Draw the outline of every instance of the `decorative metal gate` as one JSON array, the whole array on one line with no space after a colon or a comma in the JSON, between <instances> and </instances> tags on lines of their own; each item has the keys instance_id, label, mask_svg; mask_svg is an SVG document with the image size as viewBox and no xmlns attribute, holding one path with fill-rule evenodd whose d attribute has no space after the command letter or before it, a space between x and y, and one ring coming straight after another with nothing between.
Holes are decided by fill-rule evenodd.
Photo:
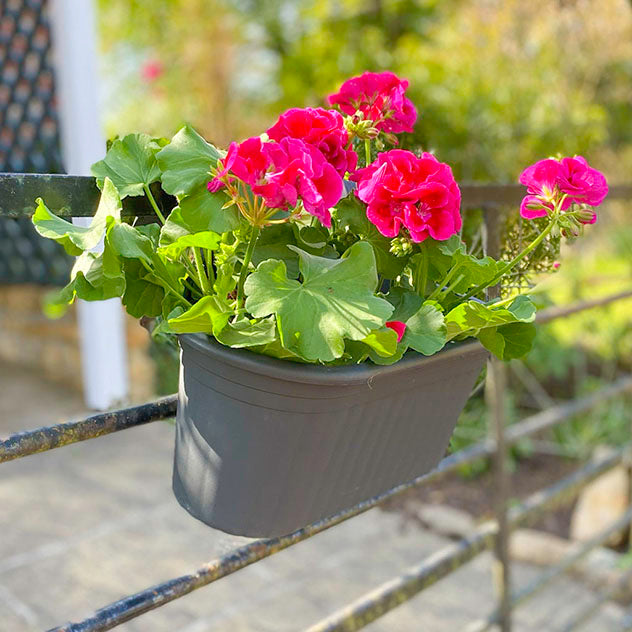
<instances>
[{"instance_id":1,"label":"decorative metal gate","mask_svg":"<svg viewBox=\"0 0 632 632\"><path fill-rule=\"evenodd\" d=\"M347 632L360 629L451 573L485 550L495 549L497 563L498 606L485 619L473 622L467 632L483 631L497 626L504 632L510 631L512 610L571 567L595 547L606 542L613 533L632 524L632 506L618 519L555 565L546 569L537 580L518 592L510 591L508 540L513 529L528 523L577 494L590 482L618 465L630 463L631 445L622 446L610 455L583 465L569 476L509 507L510 485L506 467L507 450L521 439L551 428L593 408L601 402L632 392L632 375L626 375L589 396L552 407L506 428L504 409L506 366L497 361L491 361L487 372L487 392L493 423L489 438L445 458L435 471L283 537L254 541L206 564L189 574L171 579L105 606L83 621L62 625L49 632L94 632L107 630L165 604L364 512L415 487L423 485L482 457L494 457L496 489L496 519L482 524L467 537L442 549L344 608L310 627L308 632ZM0 443L0 463L174 416L176 411L176 396L171 396L156 402L13 435ZM34 192L72 201L72 209L84 209L85 216L93 212L98 194L91 178L64 176L15 178L0 175L0 214L9 214L15 217L29 215ZM471 186L462 188L464 208L485 208L489 251L498 250L500 219L504 207L517 205L523 190L513 186ZM597 299L546 310L539 314L538 322L543 323L602 307L632 297L632 287L627 291ZM632 571L623 575L620 583L601 592L563 629L572 630L584 624L597 609L632 579ZM141 217L147 213L138 200L126 198L125 214ZM609 199L630 199L632 187L614 187Z\"/></svg>"}]
</instances>

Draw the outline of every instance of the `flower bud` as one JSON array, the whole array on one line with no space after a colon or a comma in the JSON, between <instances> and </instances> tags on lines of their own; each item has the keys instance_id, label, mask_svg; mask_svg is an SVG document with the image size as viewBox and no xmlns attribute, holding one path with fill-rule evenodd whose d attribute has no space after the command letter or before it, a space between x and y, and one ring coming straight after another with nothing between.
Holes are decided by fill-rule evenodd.
<instances>
[{"instance_id":1,"label":"flower bud","mask_svg":"<svg viewBox=\"0 0 632 632\"><path fill-rule=\"evenodd\" d=\"M384 133L383 135L386 142L393 146L398 145L398 140L395 134L389 133Z\"/></svg>"},{"instance_id":2,"label":"flower bud","mask_svg":"<svg viewBox=\"0 0 632 632\"><path fill-rule=\"evenodd\" d=\"M525 208L532 210L539 210L543 208L548 208L543 204L539 204L534 202L530 202L525 205Z\"/></svg>"},{"instance_id":3,"label":"flower bud","mask_svg":"<svg viewBox=\"0 0 632 632\"><path fill-rule=\"evenodd\" d=\"M411 253L413 248L412 241L406 237L398 237L391 240L390 252L398 257L402 257L407 255Z\"/></svg>"},{"instance_id":4,"label":"flower bud","mask_svg":"<svg viewBox=\"0 0 632 632\"><path fill-rule=\"evenodd\" d=\"M596 214L593 210L587 207L584 207L574 212L574 215L580 223L593 223Z\"/></svg>"}]
</instances>

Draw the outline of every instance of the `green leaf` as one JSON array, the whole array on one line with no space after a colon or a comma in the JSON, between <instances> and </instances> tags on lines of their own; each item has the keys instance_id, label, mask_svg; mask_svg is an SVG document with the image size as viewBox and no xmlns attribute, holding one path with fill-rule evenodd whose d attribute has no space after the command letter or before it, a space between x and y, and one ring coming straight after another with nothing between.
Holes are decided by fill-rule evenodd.
<instances>
[{"instance_id":1,"label":"green leaf","mask_svg":"<svg viewBox=\"0 0 632 632\"><path fill-rule=\"evenodd\" d=\"M124 262L124 269L126 285L122 300L128 313L135 318L140 318L144 316L152 317L159 316L162 312L162 304L165 297L165 291L162 286L148 280L150 277L149 273L139 260L129 259Z\"/></svg>"},{"instance_id":2,"label":"green leaf","mask_svg":"<svg viewBox=\"0 0 632 632\"><path fill-rule=\"evenodd\" d=\"M405 322L422 307L423 299L416 293L401 287L396 286L391 288L388 294L383 297L393 305L394 310L389 320Z\"/></svg>"},{"instance_id":3,"label":"green leaf","mask_svg":"<svg viewBox=\"0 0 632 632\"><path fill-rule=\"evenodd\" d=\"M362 339L362 342L371 348L378 355L382 357L390 357L396 353L398 344L397 333L393 330L383 326L382 328L372 331L369 335Z\"/></svg>"},{"instance_id":4,"label":"green leaf","mask_svg":"<svg viewBox=\"0 0 632 632\"><path fill-rule=\"evenodd\" d=\"M345 339L362 340L372 331L382 327L394 309L389 303L373 294L377 279L375 260L372 247L364 241L353 245L340 260L335 260L311 255L295 247L289 246L300 256L300 267L303 283L288 278L285 264L281 261L269 260L260 263L255 272L250 274L245 282L246 308L255 318L275 314L281 342L284 347L310 361L330 361L344 355Z\"/></svg>"},{"instance_id":5,"label":"green leaf","mask_svg":"<svg viewBox=\"0 0 632 632\"><path fill-rule=\"evenodd\" d=\"M296 237L298 233L298 228L285 224L280 224L267 227L262 231L253 252L252 259L253 265L258 266L263 260L272 259L283 261L286 265L287 273L289 278L297 279L299 275L299 258L297 253L289 248L288 245L296 245Z\"/></svg>"},{"instance_id":6,"label":"green leaf","mask_svg":"<svg viewBox=\"0 0 632 632\"><path fill-rule=\"evenodd\" d=\"M213 287L216 293L221 297L225 297L236 289L237 283L237 278L234 272L234 266L230 263L223 263L216 268L216 279Z\"/></svg>"},{"instance_id":7,"label":"green leaf","mask_svg":"<svg viewBox=\"0 0 632 632\"><path fill-rule=\"evenodd\" d=\"M216 296L205 296L190 308L175 318L169 318L168 323L173 332L178 333L204 333L213 334L216 338L219 333L227 324L230 317L234 312L226 303L222 301Z\"/></svg>"},{"instance_id":8,"label":"green leaf","mask_svg":"<svg viewBox=\"0 0 632 632\"><path fill-rule=\"evenodd\" d=\"M271 317L258 321L251 321L247 319L242 319L234 323L229 323L220 331L215 336L220 343L233 348L240 348L270 345L277 339L275 317Z\"/></svg>"},{"instance_id":9,"label":"green leaf","mask_svg":"<svg viewBox=\"0 0 632 632\"><path fill-rule=\"evenodd\" d=\"M207 182L211 179L210 168L216 166L217 160L223 156L218 149L207 142L194 130L189 125L185 125L157 155L158 163L162 172L162 188L168 193L178 196L183 196L191 193L202 185L206 186Z\"/></svg>"},{"instance_id":10,"label":"green leaf","mask_svg":"<svg viewBox=\"0 0 632 632\"><path fill-rule=\"evenodd\" d=\"M86 252L77 258L71 273L71 281L57 293L48 296L45 311L55 317L61 316L65 310L65 305L73 303L76 297L89 301L99 301L121 296L125 288L125 281L124 277L110 278L103 274L103 260L102 255L90 252Z\"/></svg>"},{"instance_id":11,"label":"green leaf","mask_svg":"<svg viewBox=\"0 0 632 632\"><path fill-rule=\"evenodd\" d=\"M531 350L536 334L536 326L532 323L519 322L481 330L477 336L480 341L485 347L499 358L506 361L523 357Z\"/></svg>"},{"instance_id":12,"label":"green leaf","mask_svg":"<svg viewBox=\"0 0 632 632\"><path fill-rule=\"evenodd\" d=\"M529 297L526 295L518 295L507 309L514 314L517 319L523 322L531 322L535 319L536 313L536 307Z\"/></svg>"},{"instance_id":13,"label":"green leaf","mask_svg":"<svg viewBox=\"0 0 632 632\"><path fill-rule=\"evenodd\" d=\"M373 350L370 350L369 357L374 364L381 365L391 365L399 361L403 356L408 349L407 345L400 341L397 345L395 353L387 357L381 356Z\"/></svg>"},{"instance_id":14,"label":"green leaf","mask_svg":"<svg viewBox=\"0 0 632 632\"><path fill-rule=\"evenodd\" d=\"M477 258L471 255L467 254L466 247L458 235L453 235L450 239L443 241L428 239L421 246L425 251L428 258L430 278L438 284L454 266L458 266L458 270L451 279L450 284L461 277L460 281L453 286L452 292L462 293L474 286L485 285L493 279L498 269L498 263L490 257Z\"/></svg>"},{"instance_id":15,"label":"green leaf","mask_svg":"<svg viewBox=\"0 0 632 632\"><path fill-rule=\"evenodd\" d=\"M113 251L117 254L122 257L133 259L142 259L148 263L151 262L154 249L154 245L151 239L140 232L140 231L126 223L114 223L109 230L107 236L107 240Z\"/></svg>"},{"instance_id":16,"label":"green leaf","mask_svg":"<svg viewBox=\"0 0 632 632\"><path fill-rule=\"evenodd\" d=\"M37 201L37 207L32 219L34 225L38 233L44 237L52 239L62 245L68 254L76 256L97 246L105 232L108 218L120 219L121 203L119 195L111 180L106 179L104 183L100 201L96 212L89 226L85 227L73 224L54 215L45 205L40 197Z\"/></svg>"},{"instance_id":17,"label":"green leaf","mask_svg":"<svg viewBox=\"0 0 632 632\"><path fill-rule=\"evenodd\" d=\"M291 229L296 239L291 241L297 245L297 246L311 254L321 255L322 256L330 238L329 231L323 226L304 226L300 227L296 224L292 224ZM281 225L289 228L291 227L287 225Z\"/></svg>"},{"instance_id":18,"label":"green leaf","mask_svg":"<svg viewBox=\"0 0 632 632\"><path fill-rule=\"evenodd\" d=\"M299 356L284 348L281 344L275 329L275 339L266 344L252 347L252 351L264 355L284 360L288 360L301 363L306 363L306 361Z\"/></svg>"},{"instance_id":19,"label":"green leaf","mask_svg":"<svg viewBox=\"0 0 632 632\"><path fill-rule=\"evenodd\" d=\"M447 341L447 329L442 312L433 305L429 303L425 303L417 312L406 321L406 329L402 341L402 343L420 353L428 356L434 354L444 347Z\"/></svg>"},{"instance_id":20,"label":"green leaf","mask_svg":"<svg viewBox=\"0 0 632 632\"><path fill-rule=\"evenodd\" d=\"M367 217L365 208L353 194L339 202L335 214L340 228L348 227L354 233L372 245L375 254L378 274L387 279L393 279L401 274L408 261L407 257L397 257L390 252L391 240L380 233Z\"/></svg>"},{"instance_id":21,"label":"green leaf","mask_svg":"<svg viewBox=\"0 0 632 632\"><path fill-rule=\"evenodd\" d=\"M447 336L449 340L459 337L470 336L477 336L482 330L512 323L521 322L529 323L535 319L536 308L529 298L523 295L516 298L508 308L488 306L473 300L467 301L457 306L445 315L445 319L447 326Z\"/></svg>"},{"instance_id":22,"label":"green leaf","mask_svg":"<svg viewBox=\"0 0 632 632\"><path fill-rule=\"evenodd\" d=\"M210 250L217 250L221 240L221 236L211 231L198 232L200 233L182 235L169 245L161 247L157 250L168 258L173 259L178 258L183 251L190 247L204 248Z\"/></svg>"},{"instance_id":23,"label":"green leaf","mask_svg":"<svg viewBox=\"0 0 632 632\"><path fill-rule=\"evenodd\" d=\"M161 173L156 159L156 155L166 141L162 139L153 138L145 134L130 134L113 142L104 159L92 165L91 172L96 177L98 186L102 188L106 178L110 178L118 190L121 198L128 196L139 196L144 194L144 185L148 185L160 179Z\"/></svg>"},{"instance_id":24,"label":"green leaf","mask_svg":"<svg viewBox=\"0 0 632 632\"><path fill-rule=\"evenodd\" d=\"M161 231L160 245L169 245L184 235L210 231L220 234L235 230L239 225L239 219L235 208L222 209L226 196L222 193L209 193L204 186L192 195L183 198L177 207L173 209Z\"/></svg>"},{"instance_id":25,"label":"green leaf","mask_svg":"<svg viewBox=\"0 0 632 632\"><path fill-rule=\"evenodd\" d=\"M141 234L150 239L152 244L154 248L158 248L161 226L156 223L150 223L152 224L138 225L135 227Z\"/></svg>"}]
</instances>

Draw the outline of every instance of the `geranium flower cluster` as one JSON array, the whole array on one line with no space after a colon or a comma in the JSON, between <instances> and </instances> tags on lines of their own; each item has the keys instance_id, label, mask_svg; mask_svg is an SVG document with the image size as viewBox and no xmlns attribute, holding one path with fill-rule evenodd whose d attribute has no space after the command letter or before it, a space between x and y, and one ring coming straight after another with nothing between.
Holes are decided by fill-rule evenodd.
<instances>
[{"instance_id":1,"label":"geranium flower cluster","mask_svg":"<svg viewBox=\"0 0 632 632\"><path fill-rule=\"evenodd\" d=\"M376 134L390 135L411 130L417 118L416 109L405 94L409 82L389 72L375 73L368 72L343 82L338 92L328 97L329 103L341 110L318 108L292 108L283 113L262 137L255 137L230 145L226 157L218 162L218 170L208 187L212 193L223 187L251 224L260 226L298 216L303 210L316 217L326 228L331 226L331 210L343 196L345 178L357 184L355 195L366 204L367 217L385 237L395 238L403 231L402 240L419 243L430 237L436 240L446 240L461 230L460 191L449 166L428 153L417 155L409 151L396 149L380 153L375 161L357 170L358 156L353 147L354 136L363 139L366 145L366 164L370 161L370 140ZM583 224L595 223L596 215L593 208L602 202L609 190L604 175L589 166L583 157L541 160L525 170L519 179L529 190L520 207L521 216L530 219L563 212L571 232ZM279 210L291 212L285 218L272 219ZM253 202L241 184L250 188L255 197Z\"/></svg>"},{"instance_id":2,"label":"geranium flower cluster","mask_svg":"<svg viewBox=\"0 0 632 632\"><path fill-rule=\"evenodd\" d=\"M350 146L349 134L344 124L344 119L340 113L334 110L328 110L321 108L292 108L282 114L276 124L267 130L268 137L277 142L286 137L299 139L317 148L343 178L347 172L353 172L357 166L358 155Z\"/></svg>"},{"instance_id":3,"label":"geranium flower cluster","mask_svg":"<svg viewBox=\"0 0 632 632\"><path fill-rule=\"evenodd\" d=\"M573 215L583 224L591 224L596 221L597 215L592 207L598 206L605 198L608 192L608 185L603 174L590 166L582 156L561 158L561 160L551 159L542 160L525 169L520 176L520 182L527 187L528 194L522 200L520 211L523 218L530 219L547 216L555 210L566 211L573 205L582 205Z\"/></svg>"},{"instance_id":4,"label":"geranium flower cluster","mask_svg":"<svg viewBox=\"0 0 632 632\"><path fill-rule=\"evenodd\" d=\"M393 150L380 154L375 162L352 175L351 179L357 182L356 196L367 204L367 216L383 235L395 238L403 225L407 228L413 242L421 242L429 236L437 240L446 240L459 231L462 224L460 212L460 191L449 166L438 161L432 154L424 153L420 156L404 150Z\"/></svg>"},{"instance_id":5,"label":"geranium flower cluster","mask_svg":"<svg viewBox=\"0 0 632 632\"><path fill-rule=\"evenodd\" d=\"M389 72L376 73L366 72L361 75L345 81L338 92L329 96L328 100L331 105L336 105L345 113L352 116L359 112L364 120L371 121L374 128L387 133L411 132L417 118L417 112L415 106L404 94L410 83Z\"/></svg>"},{"instance_id":6,"label":"geranium flower cluster","mask_svg":"<svg viewBox=\"0 0 632 632\"><path fill-rule=\"evenodd\" d=\"M243 215L254 225L264 225L271 215L270 211L294 209L300 201L307 212L315 216L326 226L331 226L330 210L340 199L344 189L341 176L327 160L318 148L297 138L285 137L276 142L263 142L260 137L252 137L240 143L231 143L225 158L221 162L221 168L214 179L208 183L209 191L214 192L225 186L238 205ZM264 206L258 203L250 204L248 196L239 189L239 181L248 185L254 194L263 200Z\"/></svg>"}]
</instances>

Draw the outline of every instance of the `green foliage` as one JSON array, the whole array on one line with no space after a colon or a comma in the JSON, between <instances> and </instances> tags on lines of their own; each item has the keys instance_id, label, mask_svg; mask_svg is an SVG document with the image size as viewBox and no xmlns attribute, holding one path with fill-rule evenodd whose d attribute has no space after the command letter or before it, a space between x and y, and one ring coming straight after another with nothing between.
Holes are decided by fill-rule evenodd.
<instances>
[{"instance_id":1,"label":"green foliage","mask_svg":"<svg viewBox=\"0 0 632 632\"><path fill-rule=\"evenodd\" d=\"M309 217L302 206L285 210L267 209L252 191L245 191L236 199L208 191L206 186L222 153L186 125L169 142L134 133L112 143L104 159L94 165L93 171L102 188L101 201L89 227L76 226L54 215L40 199L33 221L39 233L61 243L70 254L79 255L69 283L48 307L55 314L77 297L96 301L119 295L131 316L157 319L154 330L156 338L195 333L207 334L229 347L250 349L285 360L339 364L371 361L384 365L395 363L409 350L428 356L439 352L448 341L474 336L499 357L507 360L527 353L533 341L534 306L525 295L499 305L468 298L496 281L501 266L491 258L470 255L457 234L443 243L428 239L420 244L397 242L381 235L367 217L365 208L353 194L342 199L333 210L333 227L327 228ZM146 195L162 225L133 226L121 220L121 190L124 195ZM149 186L177 197L172 209L159 210ZM393 319L406 325L400 342L395 331L385 324ZM260 225L240 206L244 202L255 212L265 209ZM103 240L102 253L90 252Z\"/></svg>"},{"instance_id":2,"label":"green foliage","mask_svg":"<svg viewBox=\"0 0 632 632\"><path fill-rule=\"evenodd\" d=\"M217 336L227 324L233 312L233 310L223 301L216 296L204 296L188 310L175 317L169 318L168 323L171 330L175 333L207 333Z\"/></svg>"},{"instance_id":3,"label":"green foliage","mask_svg":"<svg viewBox=\"0 0 632 632\"><path fill-rule=\"evenodd\" d=\"M426 303L405 322L407 326L401 343L424 355L432 355L443 348L447 340L447 328L445 320L440 310L434 305L430 303Z\"/></svg>"},{"instance_id":4,"label":"green foliage","mask_svg":"<svg viewBox=\"0 0 632 632\"><path fill-rule=\"evenodd\" d=\"M246 308L254 317L264 317L275 313L281 342L283 346L308 360L325 362L340 358L344 352L344 339L362 340L373 330L382 326L392 311L392 306L386 301L374 295L377 279L375 259L371 246L364 241L353 245L343 258L336 260L315 256L290 245L299 256L303 282L288 278L285 264L281 261L269 260L262 262L246 281Z\"/></svg>"},{"instance_id":5,"label":"green foliage","mask_svg":"<svg viewBox=\"0 0 632 632\"><path fill-rule=\"evenodd\" d=\"M185 125L157 155L157 161L162 173L162 187L166 192L179 197L191 194L207 183L211 178L211 168L215 167L218 159L222 156L219 150L207 142L189 126Z\"/></svg>"},{"instance_id":6,"label":"green foliage","mask_svg":"<svg viewBox=\"0 0 632 632\"><path fill-rule=\"evenodd\" d=\"M375 255L378 273L385 279L394 279L401 274L407 262L405 257L399 258L390 253L391 240L383 236L368 219L364 207L354 195L350 195L341 200L337 206L335 215L339 228L350 230L352 234L371 244Z\"/></svg>"},{"instance_id":7,"label":"green foliage","mask_svg":"<svg viewBox=\"0 0 632 632\"><path fill-rule=\"evenodd\" d=\"M476 336L484 346L502 359L507 360L522 357L530 350L535 334L534 324L536 308L527 295L517 296L506 309L492 305L488 306L476 301L471 300L458 305L446 314L447 340L458 339L469 336Z\"/></svg>"},{"instance_id":8,"label":"green foliage","mask_svg":"<svg viewBox=\"0 0 632 632\"><path fill-rule=\"evenodd\" d=\"M109 178L118 191L121 198L128 196L139 196L144 194L144 187L158 181L160 177L160 171L156 159L156 153L167 143L166 139L156 139L144 134L129 134L123 138L115 140L110 147L105 158L92 166L92 173L96 177L98 186L103 189L105 179Z\"/></svg>"},{"instance_id":9,"label":"green foliage","mask_svg":"<svg viewBox=\"0 0 632 632\"><path fill-rule=\"evenodd\" d=\"M32 219L35 228L41 236L52 239L63 246L67 253L74 256L78 256L84 251L92 249L97 245L104 235L108 218L120 219L121 203L120 198L116 188L110 180L106 179L104 183L102 196L96 212L89 226L85 227L72 224L54 215L45 205L40 197L37 201L37 207Z\"/></svg>"},{"instance_id":10,"label":"green foliage","mask_svg":"<svg viewBox=\"0 0 632 632\"><path fill-rule=\"evenodd\" d=\"M276 323L274 317L270 317L258 321L246 319L240 319L234 323L230 323L224 328L219 333L216 337L219 342L227 346L235 348L241 348L256 347L262 345L269 345L274 344L277 339Z\"/></svg>"}]
</instances>

